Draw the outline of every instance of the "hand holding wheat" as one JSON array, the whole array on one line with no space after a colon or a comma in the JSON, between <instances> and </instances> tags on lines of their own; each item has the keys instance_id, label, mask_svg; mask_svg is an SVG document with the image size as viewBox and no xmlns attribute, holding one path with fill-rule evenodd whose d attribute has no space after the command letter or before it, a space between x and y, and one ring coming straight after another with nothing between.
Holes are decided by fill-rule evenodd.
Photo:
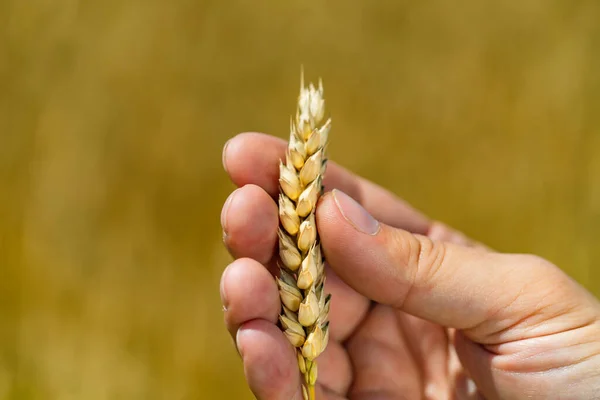
<instances>
[{"instance_id":1,"label":"hand holding wheat","mask_svg":"<svg viewBox=\"0 0 600 400\"><path fill-rule=\"evenodd\" d=\"M221 215L225 244L236 259L222 274L221 291L226 323L242 358L246 380L259 400L301 400L316 379L310 376L312 360L327 346L318 359L319 367L314 393L318 400L363 399L414 399L481 398L600 399L600 306L597 300L555 266L535 256L493 253L441 224L432 222L390 193L330 162L327 168L327 186L335 190L323 195L314 211L314 203L299 213L294 199L299 192L288 190L278 207L282 189L279 160L286 159L284 166L288 170L289 143L263 134L242 134L229 141L224 151L224 167L238 188L228 199ZM333 295L328 326L323 311L327 302L322 293L323 270L316 247L317 242L331 269L327 269L327 290ZM275 260L284 259L284 272L279 275ZM300 225L313 226L313 220L318 232L301 230ZM312 253L315 266L301 266ZM329 337L312 335L325 327ZM309 271L306 281L298 282L303 271ZM303 180L307 188L317 178ZM361 205L343 192L361 200ZM294 165L295 174L303 170Z\"/></svg>"}]
</instances>

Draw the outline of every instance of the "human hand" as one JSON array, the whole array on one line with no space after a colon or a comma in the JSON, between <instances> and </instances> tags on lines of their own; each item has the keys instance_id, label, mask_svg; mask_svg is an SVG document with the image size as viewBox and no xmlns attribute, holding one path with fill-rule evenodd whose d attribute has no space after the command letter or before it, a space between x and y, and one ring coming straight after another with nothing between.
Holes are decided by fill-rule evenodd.
<instances>
[{"instance_id":1,"label":"human hand","mask_svg":"<svg viewBox=\"0 0 600 400\"><path fill-rule=\"evenodd\" d=\"M317 225L327 264L326 291L333 294L330 313L330 342L319 359L318 399L452 399L456 398L517 399L600 399L600 306L598 300L552 264L536 256L494 253L442 224L433 222L383 189L329 162L324 184L328 191L317 205ZM233 182L239 187L228 199L221 214L225 245L236 260L225 269L221 282L221 296L225 310L225 322L242 357L246 379L258 399L302 400L301 383L294 350L276 324L281 305L273 274L275 270L278 218L275 197L278 193L278 160L284 156L285 142L263 134L242 134L231 140L224 150L223 163Z\"/></svg>"}]
</instances>

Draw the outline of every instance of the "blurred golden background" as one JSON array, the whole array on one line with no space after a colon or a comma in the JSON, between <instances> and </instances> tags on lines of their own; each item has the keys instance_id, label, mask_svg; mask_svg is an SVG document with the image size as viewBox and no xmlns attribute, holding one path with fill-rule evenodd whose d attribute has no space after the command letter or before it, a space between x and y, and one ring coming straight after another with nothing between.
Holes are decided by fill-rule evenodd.
<instances>
[{"instance_id":1,"label":"blurred golden background","mask_svg":"<svg viewBox=\"0 0 600 400\"><path fill-rule=\"evenodd\" d=\"M600 294L600 245L600 3L596 1L360 1L57 0L0 0L0 399L250 399L238 357L223 326L218 286L221 271L231 259L221 244L220 209L232 186L221 167L221 149L226 140L239 132L255 130L287 137L289 115L294 112L302 63L309 79L324 78L326 98L334 122L330 158L394 191L427 213L502 251L536 253L553 261L596 294Z\"/></svg>"}]
</instances>

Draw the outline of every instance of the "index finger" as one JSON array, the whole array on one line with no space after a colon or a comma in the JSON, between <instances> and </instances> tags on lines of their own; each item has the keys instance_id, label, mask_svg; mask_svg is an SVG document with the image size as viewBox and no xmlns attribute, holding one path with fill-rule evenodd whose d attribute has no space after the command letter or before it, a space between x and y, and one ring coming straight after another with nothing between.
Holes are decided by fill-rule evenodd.
<instances>
[{"instance_id":1,"label":"index finger","mask_svg":"<svg viewBox=\"0 0 600 400\"><path fill-rule=\"evenodd\" d=\"M223 164L233 183L240 187L249 184L254 184L261 187L272 196L276 197L279 192L279 160L285 157L286 144L284 140L268 135L260 133L242 133L229 140L226 144L223 151ZM356 175L332 161L328 161L327 169L324 180L324 185L327 191L336 188L348 194L362 205L377 219L389 225L424 235L428 233L431 223L428 218L413 208L403 200L379 186Z\"/></svg>"}]
</instances>

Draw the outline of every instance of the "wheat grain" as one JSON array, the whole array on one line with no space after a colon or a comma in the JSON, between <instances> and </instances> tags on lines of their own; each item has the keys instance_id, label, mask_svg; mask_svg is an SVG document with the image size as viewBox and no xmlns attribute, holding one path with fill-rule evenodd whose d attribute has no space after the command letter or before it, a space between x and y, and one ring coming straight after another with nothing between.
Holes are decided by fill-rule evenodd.
<instances>
[{"instance_id":1,"label":"wheat grain","mask_svg":"<svg viewBox=\"0 0 600 400\"><path fill-rule=\"evenodd\" d=\"M292 345L296 348L299 369L304 379L302 390L305 400L314 399L314 388L317 378L317 364L315 360L326 348L329 336L328 312L331 296L324 293L325 274L324 269L324 262L316 226L315 215L316 204L323 190L322 182L327 162L325 152L328 142L328 136L331 126L331 118L323 122L325 113L322 80L316 88L312 83L305 87L302 73L300 94L298 100L296 116L290 122L290 137L285 162L280 162L280 179L279 212L280 226L278 234L279 238L280 275L277 280L283 312L279 319L281 328Z\"/></svg>"}]
</instances>

